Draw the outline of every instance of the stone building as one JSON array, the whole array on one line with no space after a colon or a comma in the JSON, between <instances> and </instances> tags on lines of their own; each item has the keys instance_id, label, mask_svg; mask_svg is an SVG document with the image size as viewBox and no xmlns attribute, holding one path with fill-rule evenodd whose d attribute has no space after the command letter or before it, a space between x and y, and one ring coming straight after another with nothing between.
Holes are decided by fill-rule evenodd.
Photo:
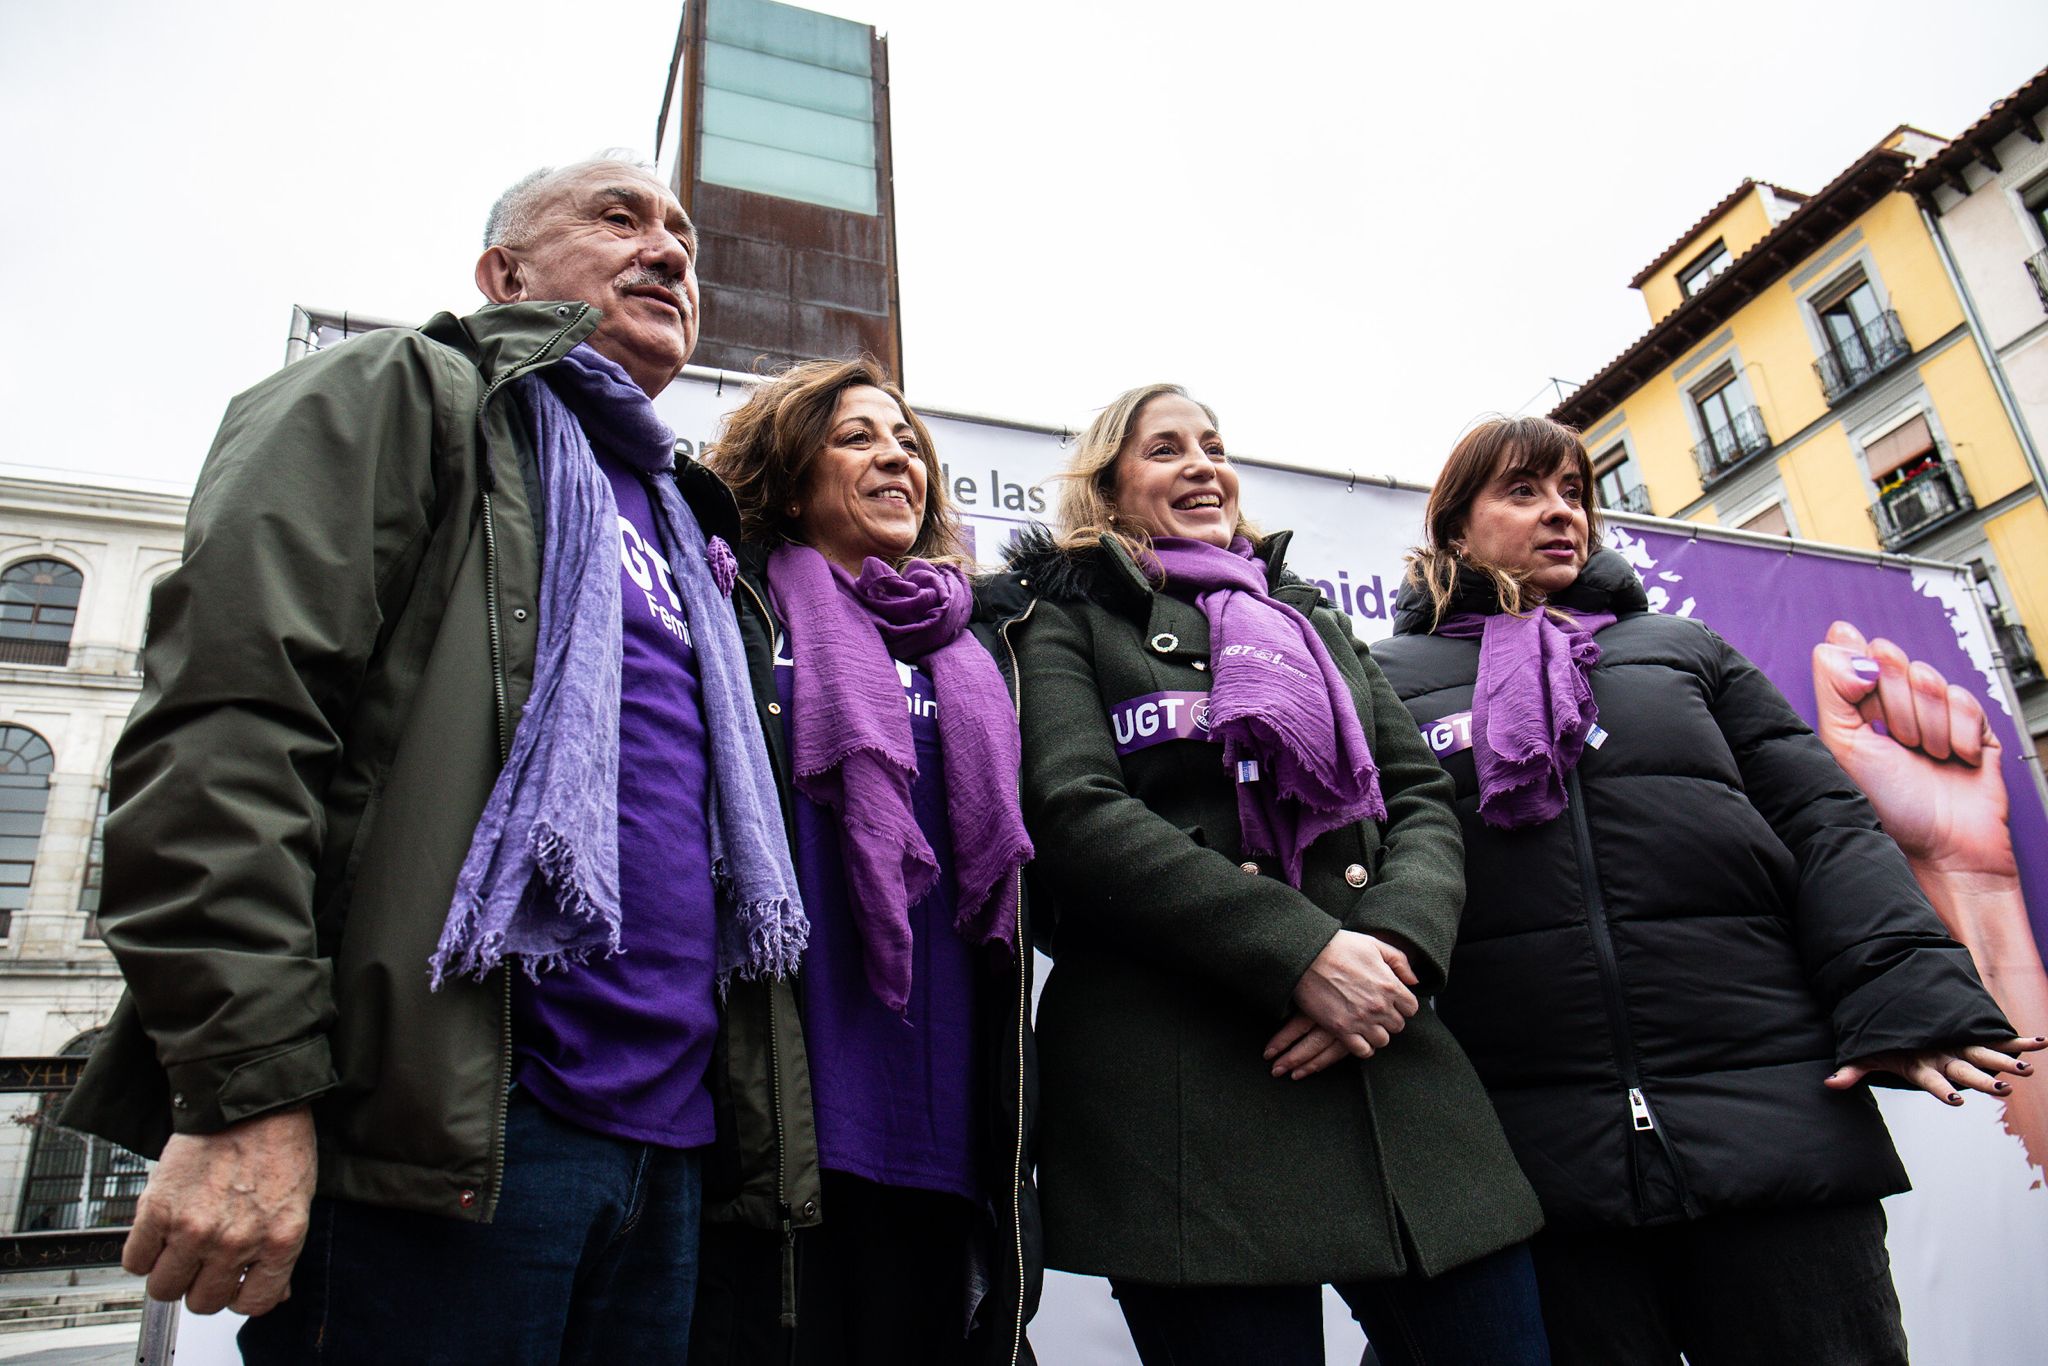
<instances>
[{"instance_id":1,"label":"stone building","mask_svg":"<svg viewBox=\"0 0 2048 1366\"><path fill-rule=\"evenodd\" d=\"M142 684L138 657L147 622L149 589L179 561L186 501L182 495L0 475L0 935L0 1053L17 1058L82 1051L110 1014L121 992L117 967L97 936L100 832L111 751ZM140 1162L105 1145L57 1129L46 1120L53 1102L30 1095L0 1097L0 1197L0 1229L71 1228L126 1223L140 1182Z\"/></svg>"}]
</instances>

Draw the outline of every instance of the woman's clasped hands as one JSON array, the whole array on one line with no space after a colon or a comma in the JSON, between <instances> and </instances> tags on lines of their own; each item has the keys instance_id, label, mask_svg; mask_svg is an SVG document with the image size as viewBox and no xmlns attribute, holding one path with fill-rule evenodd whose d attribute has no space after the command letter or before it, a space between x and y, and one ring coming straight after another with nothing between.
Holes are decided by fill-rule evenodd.
<instances>
[{"instance_id":1,"label":"woman's clasped hands","mask_svg":"<svg viewBox=\"0 0 2048 1366\"><path fill-rule=\"evenodd\" d=\"M1348 1055L1365 1059L1389 1044L1421 1006L1412 988L1420 982L1403 950L1372 935L1341 929L1310 964L1294 991L1295 1012L1267 1044L1264 1054L1274 1076L1301 1081Z\"/></svg>"}]
</instances>

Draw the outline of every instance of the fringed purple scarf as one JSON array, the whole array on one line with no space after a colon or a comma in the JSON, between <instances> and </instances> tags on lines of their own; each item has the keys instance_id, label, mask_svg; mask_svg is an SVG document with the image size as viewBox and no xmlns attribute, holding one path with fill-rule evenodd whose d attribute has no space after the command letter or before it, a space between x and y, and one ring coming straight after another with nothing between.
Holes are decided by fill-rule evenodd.
<instances>
[{"instance_id":1,"label":"fringed purple scarf","mask_svg":"<svg viewBox=\"0 0 2048 1366\"><path fill-rule=\"evenodd\" d=\"M1565 624L1540 607L1524 616L1502 611L1486 615L1468 613L1447 617L1434 632L1447 637L1481 641L1472 718L1472 734L1482 819L1496 828L1515 829L1548 821L1561 813L1567 805L1566 777L1579 761L1598 715L1587 674L1601 656L1593 634L1617 620L1612 614L1577 614Z\"/></svg>"},{"instance_id":2,"label":"fringed purple scarf","mask_svg":"<svg viewBox=\"0 0 2048 1366\"><path fill-rule=\"evenodd\" d=\"M910 788L917 771L915 745L895 659L924 666L934 685L955 867L956 929L969 943L1000 942L1016 952L1018 877L1032 850L1019 809L1020 736L1008 691L993 659L965 630L972 608L971 589L959 568L910 559L899 572L870 557L857 580L811 547L784 544L771 554L768 583L792 626L794 779L799 792L833 810L841 820L849 902L864 943L866 979L880 1002L899 1014L907 1008L912 980L912 940L908 910L931 889L942 870L915 819Z\"/></svg>"},{"instance_id":3,"label":"fringed purple scarf","mask_svg":"<svg viewBox=\"0 0 2048 1366\"><path fill-rule=\"evenodd\" d=\"M1209 623L1211 688L1208 712L1211 733L1223 740L1225 768L1235 775L1244 849L1279 857L1287 882L1299 888L1305 850L1321 835L1364 818L1385 820L1386 808L1353 695L1312 624L1296 610L1268 595L1264 564L1253 557L1253 544L1241 536L1227 549L1185 538L1156 538L1152 547L1169 591L1190 590Z\"/></svg>"},{"instance_id":4,"label":"fringed purple scarf","mask_svg":"<svg viewBox=\"0 0 2048 1366\"><path fill-rule=\"evenodd\" d=\"M650 476L673 472L673 435L623 369L584 344L538 375L516 382L534 434L544 489L544 550L533 684L505 762L474 834L429 971L436 989L449 973L481 977L509 959L535 978L540 971L619 951L617 765L622 656L617 504L591 446ZM717 975L721 990L732 978L794 973L809 937L735 620L726 601L735 565L723 541L707 542L671 476L648 480L696 648L710 763L710 856L719 899Z\"/></svg>"}]
</instances>

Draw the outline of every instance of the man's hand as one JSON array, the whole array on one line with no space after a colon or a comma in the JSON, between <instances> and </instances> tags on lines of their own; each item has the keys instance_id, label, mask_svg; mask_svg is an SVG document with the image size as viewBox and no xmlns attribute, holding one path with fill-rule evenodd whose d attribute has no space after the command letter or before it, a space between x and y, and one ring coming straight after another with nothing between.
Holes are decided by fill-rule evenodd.
<instances>
[{"instance_id":1,"label":"man's hand","mask_svg":"<svg viewBox=\"0 0 2048 1366\"><path fill-rule=\"evenodd\" d=\"M1377 1048L1385 1047L1420 1007L1411 988L1418 980L1404 953L1369 935L1341 929L1310 965L1295 989L1294 998L1303 1016L1328 1035L1326 1039L1303 1038L1292 1022L1276 1035L1265 1054L1270 1062L1285 1053L1296 1068L1339 1047L1360 1058L1370 1057ZM1319 1065L1326 1066L1333 1053Z\"/></svg>"},{"instance_id":2,"label":"man's hand","mask_svg":"<svg viewBox=\"0 0 2048 1366\"><path fill-rule=\"evenodd\" d=\"M173 1135L137 1204L136 1217L123 1251L122 1266L131 1274L147 1276L147 1294L160 1302L184 1299L193 1312L207 1314L229 1307L252 1317L266 1313L289 1295L289 1277L305 1238L317 1163L313 1121L309 1109L302 1106L251 1118L210 1135Z\"/></svg>"}]
</instances>

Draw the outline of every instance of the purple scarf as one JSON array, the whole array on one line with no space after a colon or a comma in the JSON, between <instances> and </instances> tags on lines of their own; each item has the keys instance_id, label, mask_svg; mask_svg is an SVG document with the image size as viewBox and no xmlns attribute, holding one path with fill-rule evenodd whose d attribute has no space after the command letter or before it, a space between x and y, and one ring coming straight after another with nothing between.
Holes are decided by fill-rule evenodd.
<instances>
[{"instance_id":1,"label":"purple scarf","mask_svg":"<svg viewBox=\"0 0 2048 1366\"><path fill-rule=\"evenodd\" d=\"M1438 624L1436 635L1481 641L1471 728L1480 794L1480 815L1490 825L1507 830L1550 821L1567 807L1566 777L1579 761L1598 714L1587 675L1601 655L1592 635L1617 620L1612 614L1579 614L1565 625L1541 608L1523 616L1507 612L1455 615Z\"/></svg>"},{"instance_id":2,"label":"purple scarf","mask_svg":"<svg viewBox=\"0 0 2048 1366\"><path fill-rule=\"evenodd\" d=\"M593 455L593 444L644 475L667 475L674 469L673 435L623 369L583 343L546 370L516 383L534 434L543 486L544 550L533 683L506 759L473 836L429 970L437 990L448 973L481 977L509 959L529 973L620 952L617 822L619 708L622 666L618 514L612 489ZM670 476L647 480L696 646L711 774L710 855L719 898L717 981L795 972L808 935L735 620L726 601L733 565L729 548L706 538Z\"/></svg>"},{"instance_id":3,"label":"purple scarf","mask_svg":"<svg viewBox=\"0 0 2048 1366\"><path fill-rule=\"evenodd\" d=\"M1209 623L1211 688L1208 715L1211 733L1223 741L1225 769L1237 775L1237 802L1245 850L1279 857L1287 882L1299 888L1305 850L1321 835L1363 819L1384 820L1387 812L1352 692L1313 625L1300 612L1268 595L1264 564L1254 558L1252 542L1240 537L1227 550L1204 542L1171 537L1154 539L1153 551L1169 589L1190 589Z\"/></svg>"},{"instance_id":4,"label":"purple scarf","mask_svg":"<svg viewBox=\"0 0 2048 1366\"><path fill-rule=\"evenodd\" d=\"M910 559L899 572L870 557L857 580L810 547L783 544L770 557L766 576L780 608L792 623L794 781L800 792L834 811L841 821L849 900L864 945L866 978L879 1001L900 1015L908 1006L912 977L912 941L908 910L932 888L941 870L915 818L909 787L917 772L915 745L895 660L924 665L933 680L955 866L956 930L971 943L1001 942L1015 951L1018 872L1033 853L1019 809L1020 738L1011 699L994 660L965 630L972 608L970 587L960 569Z\"/></svg>"}]
</instances>

